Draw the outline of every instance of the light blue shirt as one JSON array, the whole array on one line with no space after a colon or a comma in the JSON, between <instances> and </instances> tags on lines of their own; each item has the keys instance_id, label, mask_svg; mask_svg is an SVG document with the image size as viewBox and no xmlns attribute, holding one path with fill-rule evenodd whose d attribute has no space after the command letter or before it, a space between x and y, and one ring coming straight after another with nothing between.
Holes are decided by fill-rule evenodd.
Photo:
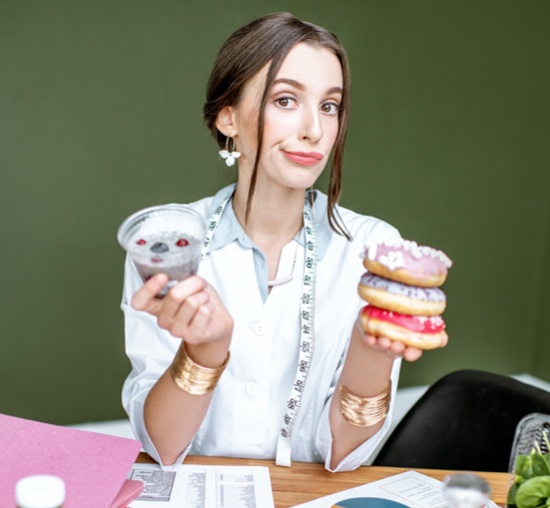
<instances>
[{"instance_id":1,"label":"light blue shirt","mask_svg":"<svg viewBox=\"0 0 550 508\"><path fill-rule=\"evenodd\" d=\"M221 217L208 251L212 252L222 248L234 241L239 242L242 247L253 250L254 265L260 293L264 304L268 296L268 276L267 261L263 252L250 239L235 216L231 199L227 205ZM315 219L317 243L317 251L318 261L322 261L330 243L331 238L334 233L329 224L327 214L327 196L316 189L313 210L313 215ZM232 184L220 190L214 197L209 212L210 217L219 205L220 206L227 197L234 192L236 184ZM303 229L294 238L300 245L304 247L304 234Z\"/></svg>"}]
</instances>

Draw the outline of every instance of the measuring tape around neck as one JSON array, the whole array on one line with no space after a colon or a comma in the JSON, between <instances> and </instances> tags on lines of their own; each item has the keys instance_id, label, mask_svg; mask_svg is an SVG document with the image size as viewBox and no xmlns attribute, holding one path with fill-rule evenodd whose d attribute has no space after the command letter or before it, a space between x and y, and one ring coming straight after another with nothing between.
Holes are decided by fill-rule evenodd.
<instances>
[{"instance_id":1,"label":"measuring tape around neck","mask_svg":"<svg viewBox=\"0 0 550 508\"><path fill-rule=\"evenodd\" d=\"M315 347L314 323L316 274L317 266L317 246L315 224L312 216L313 208L309 206L307 196L303 213L305 238L304 268L300 306L301 334L297 370L294 383L287 401L285 413L283 417L277 444L276 465L291 467L291 446L292 430L300 412L303 394L313 359ZM201 261L204 259L226 205L232 197L232 192L213 213L208 221L207 232L201 252Z\"/></svg>"},{"instance_id":2,"label":"measuring tape around neck","mask_svg":"<svg viewBox=\"0 0 550 508\"><path fill-rule=\"evenodd\" d=\"M304 257L304 269L301 300L300 305L301 333L299 355L295 380L288 399L285 413L277 444L276 465L291 467L291 446L292 430L297 419L301 408L302 398L313 359L315 347L314 322L316 274L317 264L317 247L315 226L311 216L307 200L304 209L305 250Z\"/></svg>"}]
</instances>

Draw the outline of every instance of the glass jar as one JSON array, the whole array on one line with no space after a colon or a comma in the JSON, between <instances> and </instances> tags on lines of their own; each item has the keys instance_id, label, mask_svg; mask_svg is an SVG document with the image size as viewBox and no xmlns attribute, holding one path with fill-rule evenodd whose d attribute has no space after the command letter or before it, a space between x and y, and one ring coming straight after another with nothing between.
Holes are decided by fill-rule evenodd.
<instances>
[{"instance_id":1,"label":"glass jar","mask_svg":"<svg viewBox=\"0 0 550 508\"><path fill-rule=\"evenodd\" d=\"M446 477L444 481L443 492L448 502L449 508L482 508L491 500L491 488L487 481L479 476L472 474L454 474Z\"/></svg>"},{"instance_id":2,"label":"glass jar","mask_svg":"<svg viewBox=\"0 0 550 508\"><path fill-rule=\"evenodd\" d=\"M533 508L537 506L547 506L550 501L550 415L532 413L523 418L517 426L509 464L510 479L506 507L515 508Z\"/></svg>"}]
</instances>

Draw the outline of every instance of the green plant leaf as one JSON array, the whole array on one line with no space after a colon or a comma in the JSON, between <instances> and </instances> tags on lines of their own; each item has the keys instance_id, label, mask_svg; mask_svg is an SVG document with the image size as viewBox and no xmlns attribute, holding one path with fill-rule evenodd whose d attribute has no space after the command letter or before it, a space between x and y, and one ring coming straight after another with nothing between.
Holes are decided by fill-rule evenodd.
<instances>
[{"instance_id":1,"label":"green plant leaf","mask_svg":"<svg viewBox=\"0 0 550 508\"><path fill-rule=\"evenodd\" d=\"M507 500L507 504L508 506L517 504L516 503L516 496L519 485L518 483L514 483L510 488L508 492Z\"/></svg>"},{"instance_id":2,"label":"green plant leaf","mask_svg":"<svg viewBox=\"0 0 550 508\"><path fill-rule=\"evenodd\" d=\"M550 475L550 468L548 463L544 457L540 454L537 453L531 456L532 468L534 476L546 476Z\"/></svg>"},{"instance_id":3,"label":"green plant leaf","mask_svg":"<svg viewBox=\"0 0 550 508\"><path fill-rule=\"evenodd\" d=\"M550 496L550 476L539 476L527 480L518 487L515 500L518 508L534 508L546 505L547 501Z\"/></svg>"},{"instance_id":4,"label":"green plant leaf","mask_svg":"<svg viewBox=\"0 0 550 508\"><path fill-rule=\"evenodd\" d=\"M519 455L516 460L516 473L526 479L533 478L532 461L532 455Z\"/></svg>"}]
</instances>

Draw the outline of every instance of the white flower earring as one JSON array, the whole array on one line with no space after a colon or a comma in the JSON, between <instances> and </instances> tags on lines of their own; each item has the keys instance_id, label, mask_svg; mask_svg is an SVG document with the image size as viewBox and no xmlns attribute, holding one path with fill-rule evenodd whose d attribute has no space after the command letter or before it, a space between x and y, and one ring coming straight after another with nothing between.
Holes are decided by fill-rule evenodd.
<instances>
[{"instance_id":1,"label":"white flower earring","mask_svg":"<svg viewBox=\"0 0 550 508\"><path fill-rule=\"evenodd\" d=\"M227 136L226 141L226 146L225 150L218 151L220 155L225 161L228 166L233 166L237 158L239 158L242 153L235 151L236 145L233 139ZM233 149L231 152L229 149L229 142L230 138L233 145Z\"/></svg>"}]
</instances>

